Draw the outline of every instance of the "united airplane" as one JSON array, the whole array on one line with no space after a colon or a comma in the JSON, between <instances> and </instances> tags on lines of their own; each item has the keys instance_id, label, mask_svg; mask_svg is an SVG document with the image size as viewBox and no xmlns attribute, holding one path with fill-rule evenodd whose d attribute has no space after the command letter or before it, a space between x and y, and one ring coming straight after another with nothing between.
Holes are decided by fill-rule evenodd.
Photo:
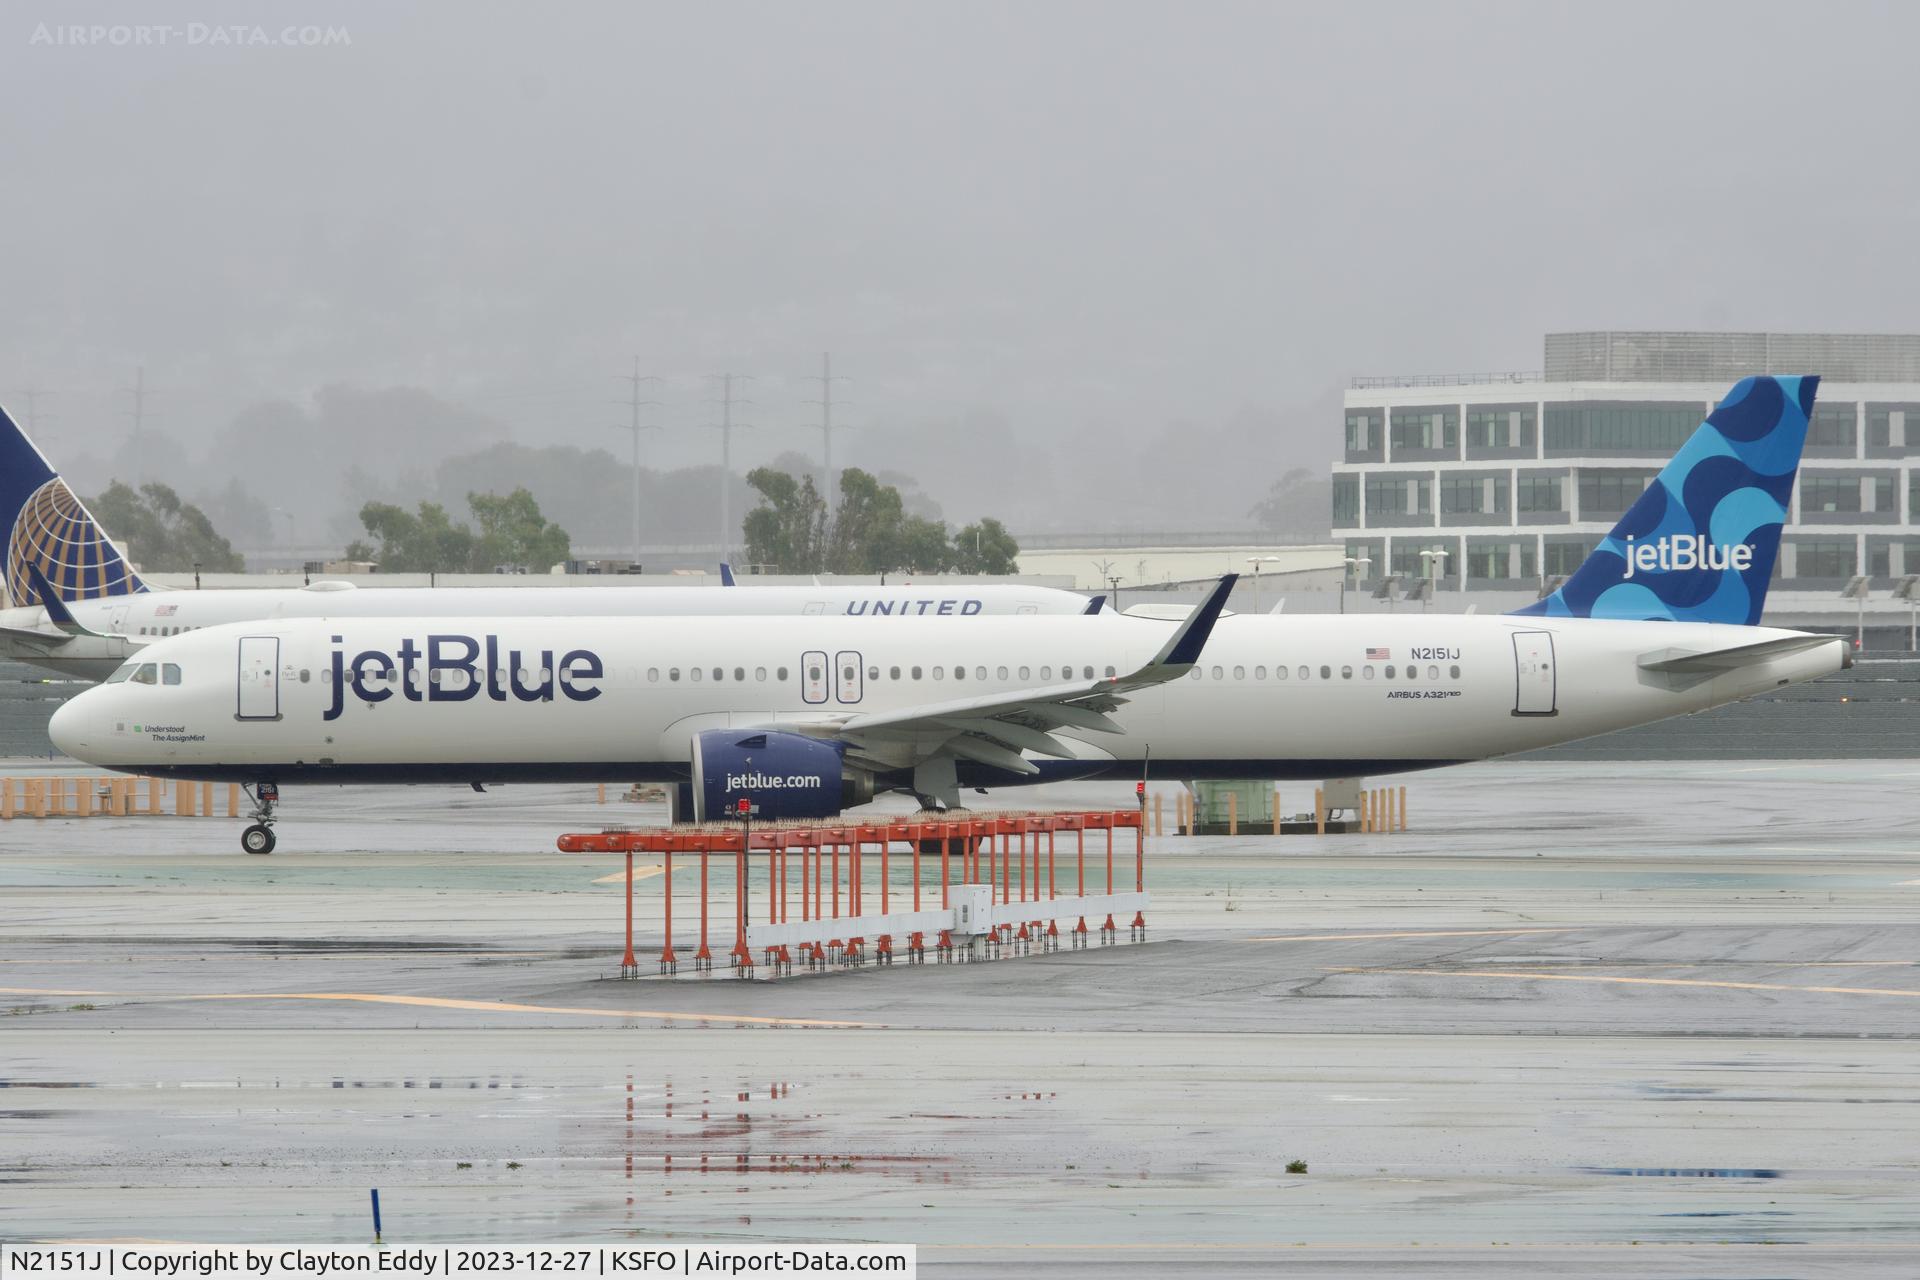
<instances>
[{"instance_id":1,"label":"united airplane","mask_svg":"<svg viewBox=\"0 0 1920 1280\"><path fill-rule=\"evenodd\" d=\"M158 639L227 623L303 618L604 615L626 617L669 615L743 616L810 614L880 618L1062 614L1098 611L1100 604L1074 592L1013 584L955 585L939 581L905 586L769 586L723 590L702 586L645 587L364 588L336 579L303 587L152 591L26 435L0 409L0 528L5 550L0 609L0 655L81 678L103 679L144 646Z\"/></svg>"},{"instance_id":2,"label":"united airplane","mask_svg":"<svg viewBox=\"0 0 1920 1280\"><path fill-rule=\"evenodd\" d=\"M1842 669L1851 661L1844 639L1758 626L1818 379L1760 377L1739 382L1576 573L1546 599L1512 615L1221 616L1231 577L1180 622L1116 615L1021 619L908 617L889 625L828 616L767 619L752 626L711 618L327 618L218 627L156 643L56 713L50 731L61 750L100 767L247 784L257 799L244 847L267 850L280 784L647 780L675 784L680 814L711 818L746 800L762 816L827 816L894 789L937 807L958 805L963 790L1069 778L1138 776L1145 760L1163 777L1289 779L1382 775L1508 755L1710 708Z\"/></svg>"}]
</instances>

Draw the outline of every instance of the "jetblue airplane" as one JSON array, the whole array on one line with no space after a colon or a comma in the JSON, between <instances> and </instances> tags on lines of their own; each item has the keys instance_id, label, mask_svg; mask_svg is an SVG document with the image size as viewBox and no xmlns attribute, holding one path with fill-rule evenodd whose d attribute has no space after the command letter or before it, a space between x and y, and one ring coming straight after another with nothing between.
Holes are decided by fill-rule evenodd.
<instances>
[{"instance_id":1,"label":"jetblue airplane","mask_svg":"<svg viewBox=\"0 0 1920 1280\"><path fill-rule=\"evenodd\" d=\"M1168 778L1303 779L1388 774L1523 752L1724 704L1848 667L1845 639L1758 626L1818 379L1760 377L1739 382L1579 570L1548 598L1513 615L1221 615L1232 578L1180 622L1112 614L1023 620L908 617L886 626L840 617L784 617L745 627L725 619L471 618L302 619L217 628L158 642L55 713L51 737L69 755L111 769L249 784L257 804L243 847L268 851L279 784L647 780L677 784L678 813L703 820L746 801L763 817L830 816L886 790L908 791L935 808L957 805L962 790L1070 778L1139 776L1144 761Z\"/></svg>"},{"instance_id":2,"label":"jetblue airplane","mask_svg":"<svg viewBox=\"0 0 1920 1280\"><path fill-rule=\"evenodd\" d=\"M227 623L318 617L346 618L467 616L518 617L593 615L624 617L671 615L760 616L786 614L879 617L1075 614L1099 609L1101 603L1073 592L1014 584L867 586L764 586L727 591L703 586L647 587L360 588L350 581L321 581L306 587L152 591L23 431L0 409L0 527L5 553L0 606L0 655L82 678L102 680L145 645L160 638ZM723 581L732 586L732 573L723 565Z\"/></svg>"}]
</instances>

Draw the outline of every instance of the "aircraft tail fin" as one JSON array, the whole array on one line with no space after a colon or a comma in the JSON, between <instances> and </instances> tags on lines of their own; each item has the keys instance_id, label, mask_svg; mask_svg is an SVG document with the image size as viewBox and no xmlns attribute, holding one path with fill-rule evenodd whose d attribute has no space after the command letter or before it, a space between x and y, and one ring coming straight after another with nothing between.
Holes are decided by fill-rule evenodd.
<instances>
[{"instance_id":1,"label":"aircraft tail fin","mask_svg":"<svg viewBox=\"0 0 1920 1280\"><path fill-rule=\"evenodd\" d=\"M0 545L5 560L0 566L0 587L6 603L19 607L45 603L29 569L35 570L67 602L144 592L148 588L107 537L91 514L4 409L0 409Z\"/></svg>"},{"instance_id":2,"label":"aircraft tail fin","mask_svg":"<svg viewBox=\"0 0 1920 1280\"><path fill-rule=\"evenodd\" d=\"M1738 382L1571 577L1543 600L1513 612L1520 615L1707 622L1755 625L1760 621L1820 379L1810 375L1798 377L1755 376Z\"/></svg>"}]
</instances>

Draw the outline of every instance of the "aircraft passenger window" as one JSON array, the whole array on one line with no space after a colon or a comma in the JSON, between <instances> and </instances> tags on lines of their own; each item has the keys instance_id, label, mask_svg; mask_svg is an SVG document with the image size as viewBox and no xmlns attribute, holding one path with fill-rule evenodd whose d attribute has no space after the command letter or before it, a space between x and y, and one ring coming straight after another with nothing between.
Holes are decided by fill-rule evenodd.
<instances>
[{"instance_id":1,"label":"aircraft passenger window","mask_svg":"<svg viewBox=\"0 0 1920 1280\"><path fill-rule=\"evenodd\" d=\"M1342 666L1342 678L1349 680L1353 678L1353 668L1350 666Z\"/></svg>"},{"instance_id":2,"label":"aircraft passenger window","mask_svg":"<svg viewBox=\"0 0 1920 1280\"><path fill-rule=\"evenodd\" d=\"M1202 670L1197 665L1189 673L1189 679L1197 681L1202 679Z\"/></svg>"},{"instance_id":3,"label":"aircraft passenger window","mask_svg":"<svg viewBox=\"0 0 1920 1280\"><path fill-rule=\"evenodd\" d=\"M149 685L158 684L156 664L146 663L140 665L131 678L132 682Z\"/></svg>"},{"instance_id":4,"label":"aircraft passenger window","mask_svg":"<svg viewBox=\"0 0 1920 1280\"><path fill-rule=\"evenodd\" d=\"M1428 679L1435 680L1439 679L1439 670L1437 665L1428 667Z\"/></svg>"},{"instance_id":5,"label":"aircraft passenger window","mask_svg":"<svg viewBox=\"0 0 1920 1280\"><path fill-rule=\"evenodd\" d=\"M788 668L782 666L777 669L777 677L779 681L784 682L788 679Z\"/></svg>"},{"instance_id":6,"label":"aircraft passenger window","mask_svg":"<svg viewBox=\"0 0 1920 1280\"><path fill-rule=\"evenodd\" d=\"M922 668L919 666L913 666L911 669L911 678L916 681L922 679Z\"/></svg>"},{"instance_id":7,"label":"aircraft passenger window","mask_svg":"<svg viewBox=\"0 0 1920 1280\"><path fill-rule=\"evenodd\" d=\"M1091 665L1084 667L1084 678L1089 679L1094 678L1094 669Z\"/></svg>"},{"instance_id":8,"label":"aircraft passenger window","mask_svg":"<svg viewBox=\"0 0 1920 1280\"><path fill-rule=\"evenodd\" d=\"M712 671L712 677L715 682L719 682L723 680L725 676L724 669L715 667Z\"/></svg>"},{"instance_id":9,"label":"aircraft passenger window","mask_svg":"<svg viewBox=\"0 0 1920 1280\"><path fill-rule=\"evenodd\" d=\"M815 666L808 669L808 681L818 683L823 679L823 673L820 667Z\"/></svg>"},{"instance_id":10,"label":"aircraft passenger window","mask_svg":"<svg viewBox=\"0 0 1920 1280\"><path fill-rule=\"evenodd\" d=\"M1274 670L1275 678L1282 681L1287 680L1289 676L1288 668L1277 664Z\"/></svg>"},{"instance_id":11,"label":"aircraft passenger window","mask_svg":"<svg viewBox=\"0 0 1920 1280\"><path fill-rule=\"evenodd\" d=\"M1018 669L1018 678L1023 681L1027 681L1031 678L1030 673L1030 667L1023 666Z\"/></svg>"},{"instance_id":12,"label":"aircraft passenger window","mask_svg":"<svg viewBox=\"0 0 1920 1280\"><path fill-rule=\"evenodd\" d=\"M311 683L311 670L304 668L300 670L299 679L301 683Z\"/></svg>"},{"instance_id":13,"label":"aircraft passenger window","mask_svg":"<svg viewBox=\"0 0 1920 1280\"><path fill-rule=\"evenodd\" d=\"M843 682L850 687L855 679L858 669L852 666L843 667L842 674Z\"/></svg>"},{"instance_id":14,"label":"aircraft passenger window","mask_svg":"<svg viewBox=\"0 0 1920 1280\"><path fill-rule=\"evenodd\" d=\"M954 677L957 681L966 679L966 668L962 665L957 665L954 669Z\"/></svg>"},{"instance_id":15,"label":"aircraft passenger window","mask_svg":"<svg viewBox=\"0 0 1920 1280\"><path fill-rule=\"evenodd\" d=\"M1418 677L1418 666L1409 663L1405 673L1406 679L1415 681Z\"/></svg>"},{"instance_id":16,"label":"aircraft passenger window","mask_svg":"<svg viewBox=\"0 0 1920 1280\"><path fill-rule=\"evenodd\" d=\"M668 678L670 682L678 682L680 679L680 670L677 668L671 668L668 672Z\"/></svg>"},{"instance_id":17,"label":"aircraft passenger window","mask_svg":"<svg viewBox=\"0 0 1920 1280\"><path fill-rule=\"evenodd\" d=\"M1233 668L1234 674L1235 681L1245 681L1245 667L1237 665ZM1113 671L1109 668L1109 675Z\"/></svg>"},{"instance_id":18,"label":"aircraft passenger window","mask_svg":"<svg viewBox=\"0 0 1920 1280\"><path fill-rule=\"evenodd\" d=\"M1040 669L1040 679L1044 680L1051 680L1051 666L1042 666Z\"/></svg>"},{"instance_id":19,"label":"aircraft passenger window","mask_svg":"<svg viewBox=\"0 0 1920 1280\"><path fill-rule=\"evenodd\" d=\"M648 681L654 683L658 682L660 673L658 668L649 668L647 674Z\"/></svg>"},{"instance_id":20,"label":"aircraft passenger window","mask_svg":"<svg viewBox=\"0 0 1920 1280\"><path fill-rule=\"evenodd\" d=\"M940 666L934 666L932 669L932 678L936 681L943 680L943 668Z\"/></svg>"},{"instance_id":21,"label":"aircraft passenger window","mask_svg":"<svg viewBox=\"0 0 1920 1280\"><path fill-rule=\"evenodd\" d=\"M137 664L130 663L123 666L112 673L104 683L115 684L126 681L133 675Z\"/></svg>"},{"instance_id":22,"label":"aircraft passenger window","mask_svg":"<svg viewBox=\"0 0 1920 1280\"><path fill-rule=\"evenodd\" d=\"M737 681L744 681L745 677L745 673L744 668L736 667L733 673L733 678Z\"/></svg>"},{"instance_id":23,"label":"aircraft passenger window","mask_svg":"<svg viewBox=\"0 0 1920 1280\"><path fill-rule=\"evenodd\" d=\"M1395 678L1396 672L1396 666L1389 664L1384 667L1384 675L1386 679L1390 679Z\"/></svg>"},{"instance_id":24,"label":"aircraft passenger window","mask_svg":"<svg viewBox=\"0 0 1920 1280\"><path fill-rule=\"evenodd\" d=\"M880 677L880 670L877 665L869 667L868 674L868 680L878 681Z\"/></svg>"},{"instance_id":25,"label":"aircraft passenger window","mask_svg":"<svg viewBox=\"0 0 1920 1280\"><path fill-rule=\"evenodd\" d=\"M996 678L1003 681L1009 679L1009 670L1006 666L1001 666L996 668Z\"/></svg>"},{"instance_id":26,"label":"aircraft passenger window","mask_svg":"<svg viewBox=\"0 0 1920 1280\"><path fill-rule=\"evenodd\" d=\"M889 679L896 681L901 680L901 668L897 666L893 666L889 668Z\"/></svg>"},{"instance_id":27,"label":"aircraft passenger window","mask_svg":"<svg viewBox=\"0 0 1920 1280\"><path fill-rule=\"evenodd\" d=\"M1456 679L1460 678L1460 667L1457 665L1452 665L1449 670L1450 677Z\"/></svg>"},{"instance_id":28,"label":"aircraft passenger window","mask_svg":"<svg viewBox=\"0 0 1920 1280\"><path fill-rule=\"evenodd\" d=\"M1370 680L1375 677L1375 668L1370 664L1363 667L1362 672L1365 679Z\"/></svg>"},{"instance_id":29,"label":"aircraft passenger window","mask_svg":"<svg viewBox=\"0 0 1920 1280\"><path fill-rule=\"evenodd\" d=\"M1257 680L1264 680L1266 677L1266 668L1262 665L1257 665L1254 669L1254 678Z\"/></svg>"},{"instance_id":30,"label":"aircraft passenger window","mask_svg":"<svg viewBox=\"0 0 1920 1280\"><path fill-rule=\"evenodd\" d=\"M1330 666L1322 665L1320 668L1320 678L1324 680L1331 679L1332 672Z\"/></svg>"},{"instance_id":31,"label":"aircraft passenger window","mask_svg":"<svg viewBox=\"0 0 1920 1280\"><path fill-rule=\"evenodd\" d=\"M1105 675L1110 678L1115 677L1117 674L1116 669L1110 665L1105 668Z\"/></svg>"},{"instance_id":32,"label":"aircraft passenger window","mask_svg":"<svg viewBox=\"0 0 1920 1280\"><path fill-rule=\"evenodd\" d=\"M976 680L984 681L987 677L987 669L983 666L979 666L975 668L974 676Z\"/></svg>"},{"instance_id":33,"label":"aircraft passenger window","mask_svg":"<svg viewBox=\"0 0 1920 1280\"><path fill-rule=\"evenodd\" d=\"M1310 679L1310 669L1305 665L1298 667L1298 678L1304 681Z\"/></svg>"},{"instance_id":34,"label":"aircraft passenger window","mask_svg":"<svg viewBox=\"0 0 1920 1280\"><path fill-rule=\"evenodd\" d=\"M1211 668L1210 677L1217 681L1224 678L1223 667L1216 665Z\"/></svg>"},{"instance_id":35,"label":"aircraft passenger window","mask_svg":"<svg viewBox=\"0 0 1920 1280\"><path fill-rule=\"evenodd\" d=\"M755 667L755 677L756 682L765 682L767 678L767 669L763 667Z\"/></svg>"}]
</instances>

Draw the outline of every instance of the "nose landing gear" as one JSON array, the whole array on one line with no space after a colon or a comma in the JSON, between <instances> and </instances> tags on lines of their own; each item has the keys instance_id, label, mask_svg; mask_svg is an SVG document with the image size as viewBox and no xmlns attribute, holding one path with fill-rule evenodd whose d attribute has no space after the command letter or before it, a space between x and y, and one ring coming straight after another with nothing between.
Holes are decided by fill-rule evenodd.
<instances>
[{"instance_id":1,"label":"nose landing gear","mask_svg":"<svg viewBox=\"0 0 1920 1280\"><path fill-rule=\"evenodd\" d=\"M278 800L277 783L262 782L246 790L255 803L250 816L254 821L242 831L241 842L244 851L249 854L265 855L273 852L276 842L272 829L275 806Z\"/></svg>"}]
</instances>

